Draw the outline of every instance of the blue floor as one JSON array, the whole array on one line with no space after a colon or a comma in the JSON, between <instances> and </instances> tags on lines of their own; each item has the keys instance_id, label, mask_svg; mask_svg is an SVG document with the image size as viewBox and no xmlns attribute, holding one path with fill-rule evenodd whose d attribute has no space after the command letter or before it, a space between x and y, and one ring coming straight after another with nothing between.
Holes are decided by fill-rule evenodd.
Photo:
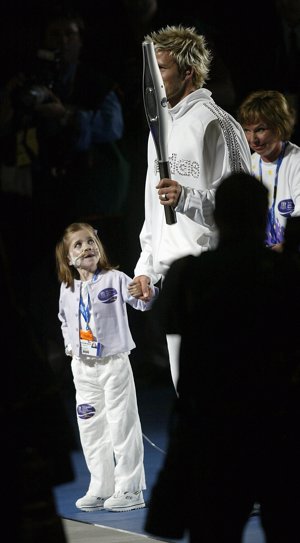
<instances>
[{"instance_id":1,"label":"blue floor","mask_svg":"<svg viewBox=\"0 0 300 543\"><path fill-rule=\"evenodd\" d=\"M164 386L144 387L137 392L140 415L144 437L145 458L144 460L147 484L147 488L144 492L145 501L149 500L152 488L163 460L167 442L167 428L169 412L174 398L173 386L163 385ZM89 476L81 449L78 444L78 450L74 451L72 456L75 474L75 480L71 483L59 486L55 490L57 509L60 516L66 519L129 531L137 534L148 535L144 530L144 525L147 512L147 508L123 513L113 513L105 511L100 511L93 513L80 512L75 506L75 500L85 494L89 484ZM250 518L245 530L242 543L265 543L265 539L260 526L259 517L255 516ZM181 543L188 543L187 537L180 540ZM178 540L165 540L169 541L180 541Z\"/></svg>"}]
</instances>

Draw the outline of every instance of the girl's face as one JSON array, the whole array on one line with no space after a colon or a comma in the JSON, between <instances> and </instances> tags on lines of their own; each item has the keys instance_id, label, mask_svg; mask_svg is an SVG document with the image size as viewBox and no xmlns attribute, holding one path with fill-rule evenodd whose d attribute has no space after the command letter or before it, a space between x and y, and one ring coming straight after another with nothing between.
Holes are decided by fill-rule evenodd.
<instances>
[{"instance_id":1,"label":"girl's face","mask_svg":"<svg viewBox=\"0 0 300 543\"><path fill-rule=\"evenodd\" d=\"M89 231L83 229L69 235L69 251L68 258L69 264L77 268L79 272L82 270L93 273L96 271L100 256L98 246L95 237L91 235Z\"/></svg>"},{"instance_id":2,"label":"girl's face","mask_svg":"<svg viewBox=\"0 0 300 543\"><path fill-rule=\"evenodd\" d=\"M244 125L243 127L247 140L252 151L256 152L263 158L267 161L273 161L277 158L280 153L281 149L281 141L277 135L274 129L268 127L267 123L263 122L258 122L260 123L254 124Z\"/></svg>"}]
</instances>

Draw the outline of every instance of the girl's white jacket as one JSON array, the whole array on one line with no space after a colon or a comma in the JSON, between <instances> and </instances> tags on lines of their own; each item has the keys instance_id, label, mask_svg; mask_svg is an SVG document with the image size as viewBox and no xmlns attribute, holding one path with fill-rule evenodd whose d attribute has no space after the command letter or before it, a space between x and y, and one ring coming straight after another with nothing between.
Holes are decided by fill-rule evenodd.
<instances>
[{"instance_id":1,"label":"girl's white jacket","mask_svg":"<svg viewBox=\"0 0 300 543\"><path fill-rule=\"evenodd\" d=\"M149 310L158 293L157 287L153 287L153 296L149 302L145 302L130 296L127 289L132 279L119 270L100 271L95 280L87 282L95 326L94 334L103 347L101 357L109 356L125 352L130 352L135 346L129 327L126 303L134 308L143 311ZM80 310L79 306L82 281L75 280L73 289L61 283L58 318L61 322L61 326L65 347L72 345L72 355L80 356L80 342L79 338L80 320Z\"/></svg>"},{"instance_id":2,"label":"girl's white jacket","mask_svg":"<svg viewBox=\"0 0 300 543\"><path fill-rule=\"evenodd\" d=\"M177 224L167 225L165 220L164 209L159 200L156 187L160 178L154 143L150 132L148 144L148 167L145 190L145 220L140 235L141 253L134 272L135 276L147 274L155 284L162 276L164 277L172 261L188 254L197 255L215 245L216 235L212 213L216 188L224 177L235 171L245 171L251 173L251 154L243 129L232 116L216 105L208 89L198 89L190 94L174 107L169 109L168 150L171 178L179 182L183 187L180 199L176 208Z\"/></svg>"}]
</instances>

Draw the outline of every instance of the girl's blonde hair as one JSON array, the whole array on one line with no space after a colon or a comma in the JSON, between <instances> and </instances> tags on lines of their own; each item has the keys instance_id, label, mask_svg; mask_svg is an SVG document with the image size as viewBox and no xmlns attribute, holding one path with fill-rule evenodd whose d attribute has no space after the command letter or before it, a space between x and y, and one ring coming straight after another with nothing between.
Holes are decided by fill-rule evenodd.
<instances>
[{"instance_id":1,"label":"girl's blonde hair","mask_svg":"<svg viewBox=\"0 0 300 543\"><path fill-rule=\"evenodd\" d=\"M268 127L275 131L278 138L283 141L289 140L292 134L295 124L296 118L294 109L290 105L285 97L281 92L274 90L258 90L248 95L237 110L237 118L242 127L252 124L256 124L262 121L266 123Z\"/></svg>"},{"instance_id":2,"label":"girl's blonde hair","mask_svg":"<svg viewBox=\"0 0 300 543\"><path fill-rule=\"evenodd\" d=\"M55 250L57 274L59 281L65 283L67 287L73 287L74 283L74 279L81 279L78 271L74 266L70 265L68 257L69 253L71 235L81 230L86 230L96 243L100 257L97 266L98 270L110 270L115 268L110 263L103 246L97 234L97 231L88 223L79 222L70 224L65 230L61 239L57 244Z\"/></svg>"},{"instance_id":3,"label":"girl's blonde hair","mask_svg":"<svg viewBox=\"0 0 300 543\"><path fill-rule=\"evenodd\" d=\"M209 71L212 58L212 53L207 47L207 43L205 37L197 33L195 27L186 27L180 25L176 26L167 26L146 36L144 41L152 41L156 50L168 51L174 58L178 66L179 71L182 75L189 69L193 69L193 82L196 88L201 88L209 78Z\"/></svg>"}]
</instances>

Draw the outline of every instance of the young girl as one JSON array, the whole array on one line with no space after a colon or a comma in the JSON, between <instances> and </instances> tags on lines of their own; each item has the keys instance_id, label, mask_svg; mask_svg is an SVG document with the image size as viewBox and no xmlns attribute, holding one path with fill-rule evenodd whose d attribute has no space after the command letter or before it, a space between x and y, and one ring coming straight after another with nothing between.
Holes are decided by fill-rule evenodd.
<instances>
[{"instance_id":1,"label":"young girl","mask_svg":"<svg viewBox=\"0 0 300 543\"><path fill-rule=\"evenodd\" d=\"M59 317L67 355L72 357L71 365L76 393L76 409L81 442L86 462L91 475L89 488L86 495L76 501L76 506L83 511L93 511L102 508L113 511L127 511L145 507L142 490L146 488L144 471L142 431L138 412L135 386L128 354L135 346L130 332L126 307L126 303L141 311L149 310L158 291L157 287L152 287L153 297L150 302L140 301L128 293L128 286L132 281L126 274L113 268L109 262L99 238L91 225L84 223L74 223L67 227L60 242L56 245L56 258L58 277L61 283L59 306ZM142 293L132 292L135 296Z\"/></svg>"}]
</instances>

